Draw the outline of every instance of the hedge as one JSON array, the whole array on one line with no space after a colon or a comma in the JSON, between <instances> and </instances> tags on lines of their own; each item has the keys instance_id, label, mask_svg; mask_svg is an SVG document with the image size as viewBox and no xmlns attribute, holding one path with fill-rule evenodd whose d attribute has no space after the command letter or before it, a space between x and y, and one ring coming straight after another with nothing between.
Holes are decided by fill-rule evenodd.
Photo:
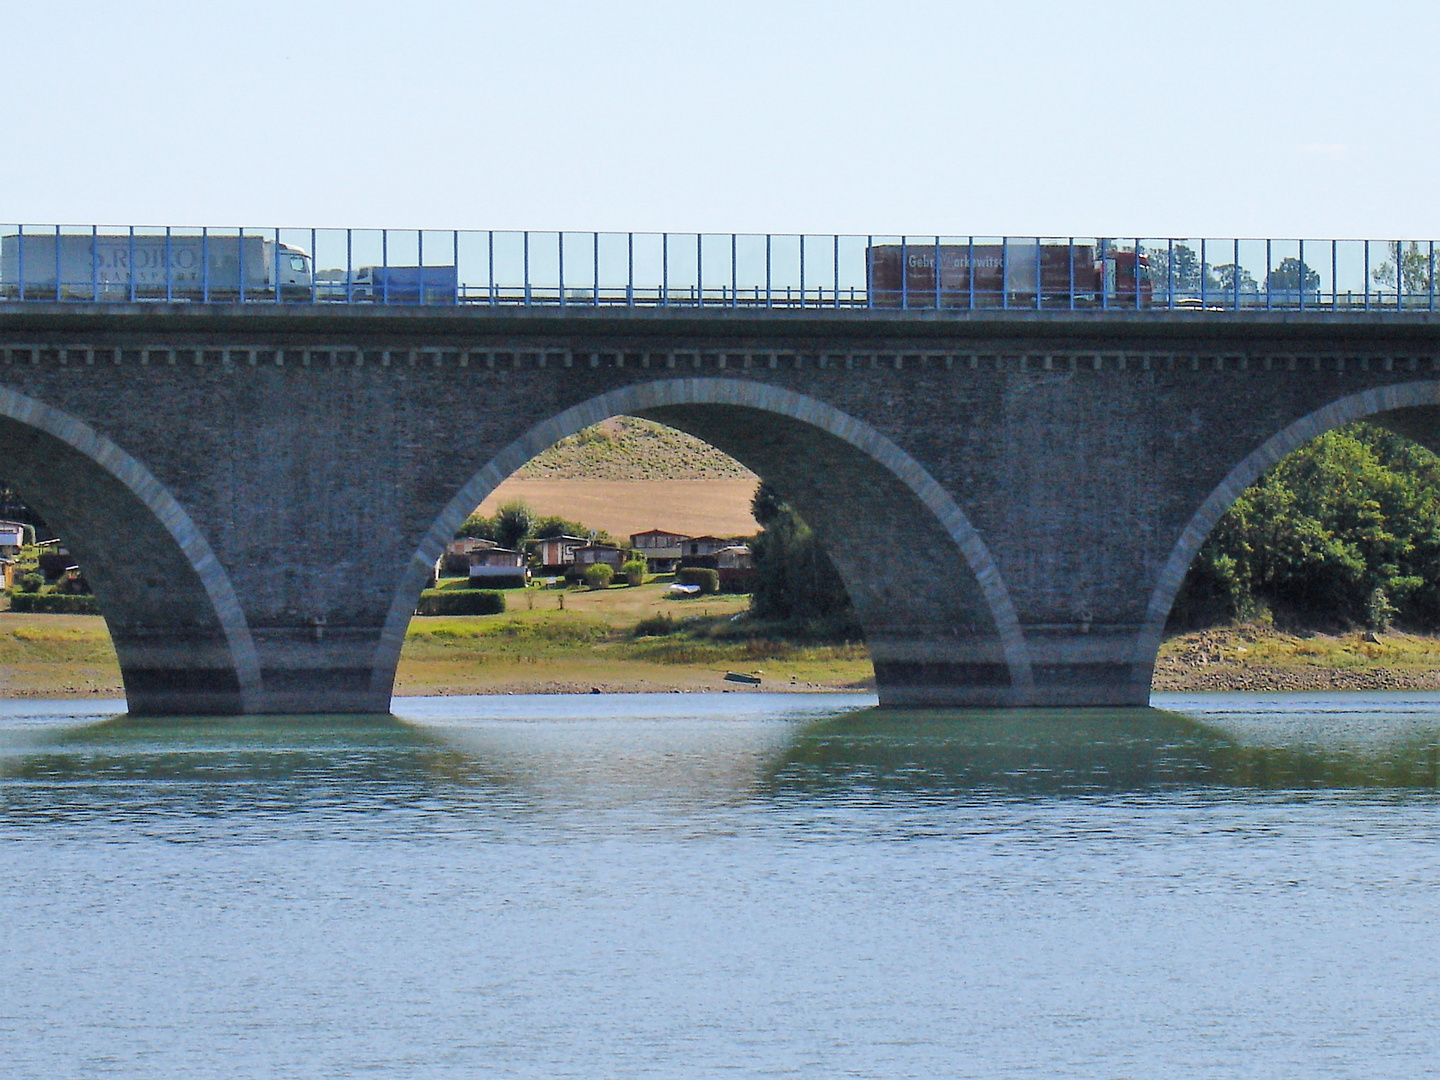
<instances>
[{"instance_id":1,"label":"hedge","mask_svg":"<svg viewBox=\"0 0 1440 1080\"><path fill-rule=\"evenodd\" d=\"M718 592L719 576L717 570L699 567L683 567L675 573L675 581L680 584L700 586L701 594L712 594Z\"/></svg>"},{"instance_id":2,"label":"hedge","mask_svg":"<svg viewBox=\"0 0 1440 1080\"><path fill-rule=\"evenodd\" d=\"M23 613L73 614L96 615L102 614L100 608L94 596L53 593L31 593L15 591L11 595L11 612Z\"/></svg>"},{"instance_id":3,"label":"hedge","mask_svg":"<svg viewBox=\"0 0 1440 1080\"><path fill-rule=\"evenodd\" d=\"M503 613L507 609L504 593L488 590L450 589L446 590L428 589L422 592L416 610L416 615L427 616L454 615L486 615Z\"/></svg>"}]
</instances>

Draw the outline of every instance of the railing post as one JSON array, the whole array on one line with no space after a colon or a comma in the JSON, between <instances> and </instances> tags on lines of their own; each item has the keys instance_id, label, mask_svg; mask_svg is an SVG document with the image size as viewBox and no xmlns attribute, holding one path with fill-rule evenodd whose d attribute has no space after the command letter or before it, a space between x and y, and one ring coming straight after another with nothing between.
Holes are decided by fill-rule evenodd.
<instances>
[{"instance_id":1,"label":"railing post","mask_svg":"<svg viewBox=\"0 0 1440 1080\"><path fill-rule=\"evenodd\" d=\"M737 234L731 233L731 308L738 307L738 243Z\"/></svg>"},{"instance_id":2,"label":"railing post","mask_svg":"<svg viewBox=\"0 0 1440 1080\"><path fill-rule=\"evenodd\" d=\"M1299 263L1298 275L1299 283L1298 293L1299 297L1299 310L1304 311L1304 305L1307 268L1304 255L1304 242L1303 238L1298 241Z\"/></svg>"},{"instance_id":3,"label":"railing post","mask_svg":"<svg viewBox=\"0 0 1440 1080\"><path fill-rule=\"evenodd\" d=\"M767 309L772 307L772 268L771 253L772 235L767 233L765 239L766 302Z\"/></svg>"},{"instance_id":4,"label":"railing post","mask_svg":"<svg viewBox=\"0 0 1440 1080\"><path fill-rule=\"evenodd\" d=\"M493 308L497 303L497 298L495 276L494 242L494 230L488 230L488 277L489 305Z\"/></svg>"},{"instance_id":5,"label":"railing post","mask_svg":"<svg viewBox=\"0 0 1440 1080\"><path fill-rule=\"evenodd\" d=\"M1174 253L1174 238L1167 238L1167 310L1174 310L1174 269L1173 265Z\"/></svg>"},{"instance_id":6,"label":"railing post","mask_svg":"<svg viewBox=\"0 0 1440 1080\"><path fill-rule=\"evenodd\" d=\"M390 282L388 271L388 230L381 229L382 247L382 305L389 305ZM373 280L372 282L372 302L373 298Z\"/></svg>"},{"instance_id":7,"label":"railing post","mask_svg":"<svg viewBox=\"0 0 1440 1080\"><path fill-rule=\"evenodd\" d=\"M128 253L127 260L128 299L132 304L136 299L135 274L135 230L133 225L128 227ZM241 301L243 303L243 274L242 272ZM243 272L243 258L240 264Z\"/></svg>"},{"instance_id":8,"label":"railing post","mask_svg":"<svg viewBox=\"0 0 1440 1080\"><path fill-rule=\"evenodd\" d=\"M1233 238L1233 310L1238 311L1240 306L1239 300L1240 294L1240 268L1239 259L1240 243L1238 238Z\"/></svg>"},{"instance_id":9,"label":"railing post","mask_svg":"<svg viewBox=\"0 0 1440 1080\"><path fill-rule=\"evenodd\" d=\"M805 291L805 234L802 232L799 236L799 280L800 306L803 310L806 306Z\"/></svg>"},{"instance_id":10,"label":"railing post","mask_svg":"<svg viewBox=\"0 0 1440 1080\"><path fill-rule=\"evenodd\" d=\"M597 308L600 302L599 291L600 280L599 265L599 232L592 233L593 265L592 306Z\"/></svg>"},{"instance_id":11,"label":"railing post","mask_svg":"<svg viewBox=\"0 0 1440 1080\"><path fill-rule=\"evenodd\" d=\"M274 228L274 242L275 246L273 262L273 273L274 303L281 304L281 250L280 229ZM168 247L168 228L167 230L167 249Z\"/></svg>"},{"instance_id":12,"label":"railing post","mask_svg":"<svg viewBox=\"0 0 1440 1080\"><path fill-rule=\"evenodd\" d=\"M627 275L626 298L627 307L634 307L634 232L627 234Z\"/></svg>"},{"instance_id":13,"label":"railing post","mask_svg":"<svg viewBox=\"0 0 1440 1080\"><path fill-rule=\"evenodd\" d=\"M1136 238L1134 242L1134 260L1132 273L1134 292L1134 307L1137 311L1141 309L1141 287L1140 276L1141 238Z\"/></svg>"},{"instance_id":14,"label":"railing post","mask_svg":"<svg viewBox=\"0 0 1440 1080\"><path fill-rule=\"evenodd\" d=\"M23 225L17 225L17 275L18 281L17 294L19 301L24 301L26 297L25 234Z\"/></svg>"},{"instance_id":15,"label":"railing post","mask_svg":"<svg viewBox=\"0 0 1440 1080\"><path fill-rule=\"evenodd\" d=\"M54 298L57 303L61 301L62 297L61 245L61 226L57 225L54 228L54 251L55 287Z\"/></svg>"},{"instance_id":16,"label":"railing post","mask_svg":"<svg viewBox=\"0 0 1440 1080\"><path fill-rule=\"evenodd\" d=\"M696 257L697 261L696 284L696 307L704 307L703 248L703 232L696 232Z\"/></svg>"},{"instance_id":17,"label":"railing post","mask_svg":"<svg viewBox=\"0 0 1440 1080\"><path fill-rule=\"evenodd\" d=\"M92 301L98 302L99 298L98 291L98 226L92 225L92 230L90 250L91 258L91 269ZM203 246L203 231L202 233L202 248Z\"/></svg>"},{"instance_id":18,"label":"railing post","mask_svg":"<svg viewBox=\"0 0 1440 1080\"><path fill-rule=\"evenodd\" d=\"M968 310L975 310L975 273L974 250L974 235L969 235L967 251L968 303Z\"/></svg>"},{"instance_id":19,"label":"railing post","mask_svg":"<svg viewBox=\"0 0 1440 1080\"><path fill-rule=\"evenodd\" d=\"M522 253L523 263L522 267L523 279L523 305L530 308L532 299L530 273L530 232L526 229L522 234Z\"/></svg>"},{"instance_id":20,"label":"railing post","mask_svg":"<svg viewBox=\"0 0 1440 1080\"><path fill-rule=\"evenodd\" d=\"M933 265L934 305L937 311L942 307L941 274L941 247L940 238L938 234L935 238Z\"/></svg>"},{"instance_id":21,"label":"railing post","mask_svg":"<svg viewBox=\"0 0 1440 1080\"><path fill-rule=\"evenodd\" d=\"M1265 242L1266 246L1266 269L1265 292L1265 309L1268 311L1272 309L1271 296L1271 278L1273 270L1272 240L1267 237Z\"/></svg>"},{"instance_id":22,"label":"railing post","mask_svg":"<svg viewBox=\"0 0 1440 1080\"><path fill-rule=\"evenodd\" d=\"M1075 251L1074 236L1068 238L1068 284L1069 310L1074 311L1076 307L1075 284Z\"/></svg>"},{"instance_id":23,"label":"railing post","mask_svg":"<svg viewBox=\"0 0 1440 1080\"><path fill-rule=\"evenodd\" d=\"M840 274L839 267L840 247L838 234L832 234L833 248L832 266L833 272L834 308L838 310L840 306Z\"/></svg>"},{"instance_id":24,"label":"railing post","mask_svg":"<svg viewBox=\"0 0 1440 1080\"><path fill-rule=\"evenodd\" d=\"M561 308L566 307L564 264L564 231L560 229L557 233L557 265L559 296L558 301Z\"/></svg>"},{"instance_id":25,"label":"railing post","mask_svg":"<svg viewBox=\"0 0 1440 1080\"><path fill-rule=\"evenodd\" d=\"M669 307L668 282L668 232L662 232L662 277L660 298L662 307Z\"/></svg>"},{"instance_id":26,"label":"railing post","mask_svg":"<svg viewBox=\"0 0 1440 1080\"><path fill-rule=\"evenodd\" d=\"M873 236L867 236L866 253L867 268L866 283L866 309L874 309L874 271Z\"/></svg>"},{"instance_id":27,"label":"railing post","mask_svg":"<svg viewBox=\"0 0 1440 1080\"><path fill-rule=\"evenodd\" d=\"M1207 275L1208 271L1207 254L1207 240L1202 237L1200 243L1200 291L1201 307L1203 311L1207 305Z\"/></svg>"},{"instance_id":28,"label":"railing post","mask_svg":"<svg viewBox=\"0 0 1440 1080\"><path fill-rule=\"evenodd\" d=\"M1035 262L1036 284L1037 289L1035 306L1037 310L1043 310L1043 272L1041 242L1041 238L1037 236L1036 241Z\"/></svg>"},{"instance_id":29,"label":"railing post","mask_svg":"<svg viewBox=\"0 0 1440 1080\"><path fill-rule=\"evenodd\" d=\"M902 234L901 241L901 306L903 310L908 310L908 246L907 237Z\"/></svg>"},{"instance_id":30,"label":"railing post","mask_svg":"<svg viewBox=\"0 0 1440 1080\"><path fill-rule=\"evenodd\" d=\"M201 238L202 278L202 302L208 304L210 300L210 261L208 255L209 240L208 235L208 227L202 227Z\"/></svg>"},{"instance_id":31,"label":"railing post","mask_svg":"<svg viewBox=\"0 0 1440 1080\"><path fill-rule=\"evenodd\" d=\"M459 281L459 230L452 230L452 264L456 278L455 286L452 292L452 305L457 306L461 303L461 285Z\"/></svg>"}]
</instances>

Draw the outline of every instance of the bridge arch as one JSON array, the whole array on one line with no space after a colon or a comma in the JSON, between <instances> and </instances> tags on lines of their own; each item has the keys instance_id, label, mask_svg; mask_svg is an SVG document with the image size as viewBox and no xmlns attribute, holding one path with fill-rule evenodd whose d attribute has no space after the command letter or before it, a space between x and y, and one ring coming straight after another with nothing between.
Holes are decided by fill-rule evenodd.
<instances>
[{"instance_id":1,"label":"bridge arch","mask_svg":"<svg viewBox=\"0 0 1440 1080\"><path fill-rule=\"evenodd\" d=\"M389 686L418 596L454 530L501 482L541 451L586 427L618 414L645 416L702 438L773 482L817 532L847 586L870 645L882 701L891 704L1014 704L1028 699L1034 686L1031 665L1016 610L993 556L961 508L923 466L875 428L818 399L773 385L723 378L669 378L617 388L570 407L531 428L478 470L443 508L406 565L378 643L372 690L383 693ZM847 519L869 523L866 529L842 530ZM886 566L906 583L883 580Z\"/></svg>"},{"instance_id":2,"label":"bridge arch","mask_svg":"<svg viewBox=\"0 0 1440 1080\"><path fill-rule=\"evenodd\" d=\"M1338 399L1288 424L1241 460L1210 493L1186 524L1162 568L1150 596L1138 641L1135 662L1153 666L1168 618L1190 566L1211 532L1243 492L1286 456L1322 434L1355 421L1368 419L1440 452L1440 382L1427 380L1374 388Z\"/></svg>"},{"instance_id":3,"label":"bridge arch","mask_svg":"<svg viewBox=\"0 0 1440 1080\"><path fill-rule=\"evenodd\" d=\"M258 656L232 582L202 532L166 487L135 458L89 425L52 406L8 388L0 387L0 455L7 475L64 539L81 563L101 605L119 659L129 708L134 713L233 713L258 710L261 679Z\"/></svg>"}]
</instances>

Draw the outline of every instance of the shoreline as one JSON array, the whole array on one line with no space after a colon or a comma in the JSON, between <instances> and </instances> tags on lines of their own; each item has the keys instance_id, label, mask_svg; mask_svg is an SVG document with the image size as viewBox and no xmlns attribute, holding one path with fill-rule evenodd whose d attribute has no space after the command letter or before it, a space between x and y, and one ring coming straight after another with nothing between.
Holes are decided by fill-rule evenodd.
<instances>
[{"instance_id":1,"label":"shoreline","mask_svg":"<svg viewBox=\"0 0 1440 1080\"><path fill-rule=\"evenodd\" d=\"M679 645L698 654L664 658L665 639L629 640L594 609L627 600L618 590L612 598L578 592L569 597L570 612L527 610L509 615L415 620L401 660L393 693L398 697L480 695L701 692L874 693L873 669L863 648L792 647L771 641L781 655L747 656L743 646ZM1285 632L1261 624L1210 629L1176 636L1164 642L1153 674L1152 693L1440 691L1440 636L1389 631L1380 634ZM99 616L26 615L0 612L0 699L86 700L124 697L118 666L103 620ZM592 626L598 636L586 641L533 638L522 641L500 631L529 628L539 633L562 624ZM713 616L740 607L740 598L713 598L700 610ZM758 688L726 681L726 671L741 671L763 679ZM628 597L659 608L658 590L631 590Z\"/></svg>"}]
</instances>

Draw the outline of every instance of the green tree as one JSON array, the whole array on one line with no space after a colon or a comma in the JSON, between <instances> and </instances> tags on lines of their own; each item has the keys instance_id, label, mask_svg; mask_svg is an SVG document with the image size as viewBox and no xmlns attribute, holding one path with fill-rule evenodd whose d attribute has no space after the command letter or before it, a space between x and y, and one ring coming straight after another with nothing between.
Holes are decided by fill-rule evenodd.
<instances>
[{"instance_id":1,"label":"green tree","mask_svg":"<svg viewBox=\"0 0 1440 1080\"><path fill-rule=\"evenodd\" d=\"M1355 424L1324 434L1281 461L1241 495L1220 521L1192 563L1171 618L1176 625L1191 626L1254 615L1267 608L1288 620L1319 625L1336 622L1376 626L1394 617L1425 629L1440 626L1440 458L1409 440L1368 424Z\"/></svg>"},{"instance_id":2,"label":"green tree","mask_svg":"<svg viewBox=\"0 0 1440 1080\"><path fill-rule=\"evenodd\" d=\"M853 626L853 611L841 578L812 530L769 484L761 482L752 500L752 512L763 528L752 544L756 573L756 587L752 594L751 611L756 617L789 620L826 620L838 622L848 628Z\"/></svg>"},{"instance_id":3,"label":"green tree","mask_svg":"<svg viewBox=\"0 0 1440 1080\"><path fill-rule=\"evenodd\" d=\"M1267 276L1268 288L1272 291L1284 290L1311 293L1319 290L1321 282L1320 274L1296 257L1285 257Z\"/></svg>"},{"instance_id":4,"label":"green tree","mask_svg":"<svg viewBox=\"0 0 1440 1080\"><path fill-rule=\"evenodd\" d=\"M1400 242L1390 243L1388 258L1372 270L1372 279L1383 288L1395 289L1397 285L1397 264L1399 268L1399 287L1405 294L1428 294L1432 287L1433 269L1429 247L1422 249L1418 243L1412 241L1407 248Z\"/></svg>"},{"instance_id":5,"label":"green tree","mask_svg":"<svg viewBox=\"0 0 1440 1080\"><path fill-rule=\"evenodd\" d=\"M1249 270L1231 263L1214 267L1217 291L1226 294L1233 294L1238 286L1240 294L1254 294L1259 292L1258 284Z\"/></svg>"}]
</instances>

